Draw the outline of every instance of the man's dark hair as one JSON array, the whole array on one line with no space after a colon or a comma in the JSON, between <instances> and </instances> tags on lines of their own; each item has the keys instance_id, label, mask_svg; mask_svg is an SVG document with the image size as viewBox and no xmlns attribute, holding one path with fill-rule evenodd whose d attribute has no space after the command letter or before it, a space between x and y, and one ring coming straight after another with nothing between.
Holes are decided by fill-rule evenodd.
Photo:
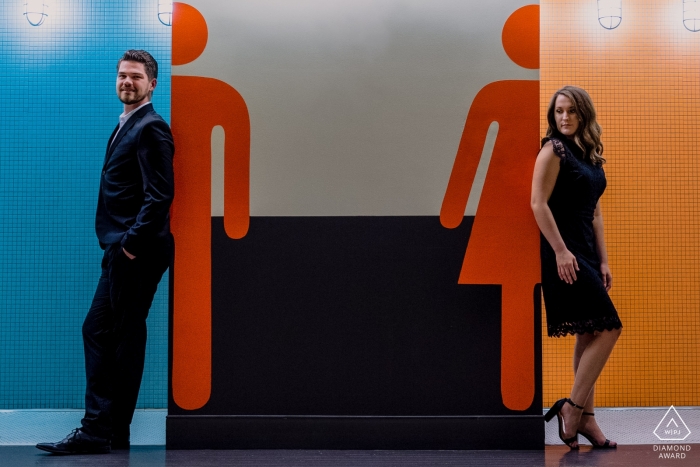
<instances>
[{"instance_id":1,"label":"man's dark hair","mask_svg":"<svg viewBox=\"0 0 700 467\"><path fill-rule=\"evenodd\" d=\"M158 66L157 62L147 51L141 50L127 50L117 63L117 72L122 61L131 61L138 62L143 64L149 81L158 77Z\"/></svg>"}]
</instances>

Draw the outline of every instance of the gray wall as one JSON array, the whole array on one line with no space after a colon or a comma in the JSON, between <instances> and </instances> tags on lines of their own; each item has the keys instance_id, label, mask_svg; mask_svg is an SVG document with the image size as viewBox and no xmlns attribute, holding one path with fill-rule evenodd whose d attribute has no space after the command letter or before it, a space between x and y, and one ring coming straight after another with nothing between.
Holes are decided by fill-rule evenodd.
<instances>
[{"instance_id":1,"label":"gray wall","mask_svg":"<svg viewBox=\"0 0 700 467\"><path fill-rule=\"evenodd\" d=\"M506 56L501 41L502 27L509 15L521 6L534 3L521 0L486 1L482 0L304 0L300 1L280 0L189 0L206 17L210 36L206 50L195 62L173 68L173 74L215 77L234 86L248 103L251 121L251 216L438 215L470 103L481 88L492 81L511 79L538 79L538 71L521 68ZM223 130L214 131L215 174L222 174L221 149ZM212 214L223 215L221 180L215 178Z\"/></svg>"}]
</instances>

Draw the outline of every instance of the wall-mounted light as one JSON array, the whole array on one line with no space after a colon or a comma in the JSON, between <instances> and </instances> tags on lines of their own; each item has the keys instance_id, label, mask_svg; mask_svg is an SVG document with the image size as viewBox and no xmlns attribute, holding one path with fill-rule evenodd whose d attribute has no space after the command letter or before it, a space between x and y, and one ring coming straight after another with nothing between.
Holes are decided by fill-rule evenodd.
<instances>
[{"instance_id":1,"label":"wall-mounted light","mask_svg":"<svg viewBox=\"0 0 700 467\"><path fill-rule=\"evenodd\" d=\"M696 32L700 31L700 1L696 0L683 0L683 24L689 31Z\"/></svg>"},{"instance_id":2,"label":"wall-mounted light","mask_svg":"<svg viewBox=\"0 0 700 467\"><path fill-rule=\"evenodd\" d=\"M24 7L24 15L29 23L33 26L40 26L44 21L48 15L48 0L25 0Z\"/></svg>"},{"instance_id":3,"label":"wall-mounted light","mask_svg":"<svg viewBox=\"0 0 700 467\"><path fill-rule=\"evenodd\" d=\"M167 26L172 26L173 3L172 1L164 0L158 0L158 18L161 23Z\"/></svg>"},{"instance_id":4,"label":"wall-mounted light","mask_svg":"<svg viewBox=\"0 0 700 467\"><path fill-rule=\"evenodd\" d=\"M621 6L622 0L598 0L598 18L600 25L607 29L614 29L620 25L622 18L622 10Z\"/></svg>"}]
</instances>

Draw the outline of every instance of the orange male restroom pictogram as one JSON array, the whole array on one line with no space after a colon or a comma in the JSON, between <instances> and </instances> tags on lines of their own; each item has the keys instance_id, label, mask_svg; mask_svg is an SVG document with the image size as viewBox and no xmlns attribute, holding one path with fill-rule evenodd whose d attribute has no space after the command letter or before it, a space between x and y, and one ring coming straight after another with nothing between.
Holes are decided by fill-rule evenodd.
<instances>
[{"instance_id":1,"label":"orange male restroom pictogram","mask_svg":"<svg viewBox=\"0 0 700 467\"><path fill-rule=\"evenodd\" d=\"M249 225L250 122L246 104L241 95L227 83L208 77L172 75L172 128L176 149L174 162L176 194L172 209L172 230L175 237L176 247L174 266L172 336L172 396L175 403L183 409L194 410L203 407L210 398L212 361L211 340L211 285L212 165L211 142L212 130L219 125L225 132L224 155L224 226L227 236L238 240L246 235ZM173 6L172 65L182 65L194 61L205 49L208 37L207 23L201 13L189 4L175 2Z\"/></svg>"},{"instance_id":2,"label":"orange male restroom pictogram","mask_svg":"<svg viewBox=\"0 0 700 467\"><path fill-rule=\"evenodd\" d=\"M480 161L487 133L492 123L497 121L498 131L475 216L458 283L501 285L502 332L501 339L501 392L504 405L511 410L525 410L531 406L535 393L535 303L534 290L540 278L539 233L529 203L532 172L539 147L539 80L505 80L491 83L481 89L474 99L469 111L441 209L440 220L445 228L456 228L462 222ZM505 51L511 60L524 68L539 69L539 5L527 5L512 13L503 27L502 40Z\"/></svg>"}]
</instances>

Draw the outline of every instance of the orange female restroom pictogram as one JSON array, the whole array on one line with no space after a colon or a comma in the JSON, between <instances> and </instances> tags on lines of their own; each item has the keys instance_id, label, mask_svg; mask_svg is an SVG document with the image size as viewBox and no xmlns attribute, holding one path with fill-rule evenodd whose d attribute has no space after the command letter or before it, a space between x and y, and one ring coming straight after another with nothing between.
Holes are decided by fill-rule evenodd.
<instances>
[{"instance_id":1,"label":"orange female restroom pictogram","mask_svg":"<svg viewBox=\"0 0 700 467\"><path fill-rule=\"evenodd\" d=\"M513 410L525 410L531 406L535 392L535 305L534 290L540 278L539 232L530 207L530 183L539 146L539 80L507 80L490 83L479 91L470 108L442 206L440 218L444 227L455 228L462 222L475 179L488 129L493 122L498 122L498 131L477 209L458 283L502 285L501 390L504 405ZM520 66L532 69L539 68L539 5L529 5L516 10L505 23L502 34L502 42L507 55Z\"/></svg>"}]
</instances>

